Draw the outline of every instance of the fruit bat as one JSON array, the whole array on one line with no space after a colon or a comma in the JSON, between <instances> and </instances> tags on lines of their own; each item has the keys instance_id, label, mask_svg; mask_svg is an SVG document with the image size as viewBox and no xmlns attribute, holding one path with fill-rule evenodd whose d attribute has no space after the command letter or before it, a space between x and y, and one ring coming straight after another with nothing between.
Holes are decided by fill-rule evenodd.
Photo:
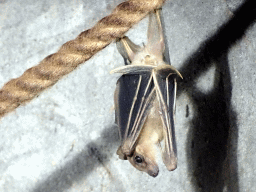
<instances>
[{"instance_id":1,"label":"fruit bat","mask_svg":"<svg viewBox=\"0 0 256 192\"><path fill-rule=\"evenodd\" d=\"M149 14L149 21L147 39L148 41L146 46L141 47L135 44L126 36L118 40L116 44L119 52L123 57L126 65L115 69L110 73L121 73L122 75L117 82L115 93L115 114L121 140L121 145L117 151L120 159L127 160L137 169L145 172L154 177L158 175L159 169L156 160L156 151L162 140L164 141L164 147L162 151L162 158L164 163L168 170L173 171L177 166L177 154L175 137L174 122L176 95L176 79L177 75L182 78L181 74L170 64L169 54L167 45L165 41L163 29L163 22L160 8Z\"/></svg>"}]
</instances>

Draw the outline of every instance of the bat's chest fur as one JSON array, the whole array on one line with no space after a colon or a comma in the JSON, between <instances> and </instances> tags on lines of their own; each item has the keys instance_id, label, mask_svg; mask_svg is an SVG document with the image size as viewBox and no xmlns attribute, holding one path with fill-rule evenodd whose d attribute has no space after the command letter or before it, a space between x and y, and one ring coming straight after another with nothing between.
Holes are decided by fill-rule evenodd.
<instances>
[{"instance_id":1,"label":"bat's chest fur","mask_svg":"<svg viewBox=\"0 0 256 192\"><path fill-rule=\"evenodd\" d=\"M156 98L153 102L153 104L149 112L149 114L145 122L141 132L140 135L138 142L138 146L140 144L156 144L162 141L163 139L163 127L161 118L159 112L159 104L157 99Z\"/></svg>"}]
</instances>

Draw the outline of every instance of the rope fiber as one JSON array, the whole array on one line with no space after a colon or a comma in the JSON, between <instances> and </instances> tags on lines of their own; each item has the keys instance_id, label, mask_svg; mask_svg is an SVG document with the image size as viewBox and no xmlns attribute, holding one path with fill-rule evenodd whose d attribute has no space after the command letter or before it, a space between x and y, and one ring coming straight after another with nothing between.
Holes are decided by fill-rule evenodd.
<instances>
[{"instance_id":1,"label":"rope fiber","mask_svg":"<svg viewBox=\"0 0 256 192\"><path fill-rule=\"evenodd\" d=\"M44 90L55 84L60 78L74 70L78 66L88 60L99 51L107 46L117 38L121 38L133 25L137 23L151 11L161 7L165 0L129 0L118 5L110 15L105 17L98 22L94 27L83 32L75 39L68 42L61 46L58 52L55 53L48 56L37 65L25 71L23 75L6 83L0 91L0 118L12 111L20 105L31 100L38 95Z\"/></svg>"}]
</instances>

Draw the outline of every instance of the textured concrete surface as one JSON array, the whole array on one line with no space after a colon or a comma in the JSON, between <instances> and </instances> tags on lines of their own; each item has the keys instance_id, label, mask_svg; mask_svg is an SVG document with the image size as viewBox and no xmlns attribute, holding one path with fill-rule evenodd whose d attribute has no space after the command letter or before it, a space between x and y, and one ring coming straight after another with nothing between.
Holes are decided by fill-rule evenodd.
<instances>
[{"instance_id":1,"label":"textured concrete surface","mask_svg":"<svg viewBox=\"0 0 256 192\"><path fill-rule=\"evenodd\" d=\"M86 191L191 191L253 191L256 187L255 179L256 129L256 90L256 43L255 6L252 1L234 0L173 0L166 3L163 10L172 64L179 69L185 79L178 82L178 94L176 112L176 135L179 161L177 169L173 172L168 172L161 161L159 177L153 178L136 170L126 161L119 160L115 152L119 144L118 130L114 123L113 94L118 76L108 74L111 69L124 64L113 43L112 44L31 102L0 120L0 192L25 192L65 191L69 192ZM0 86L12 78L18 77L27 69L35 65L45 57L54 52L65 42L76 37L80 32L91 27L100 19L111 12L121 0L51 0L40 1L24 0L0 0ZM141 45L146 39L147 18L127 33L133 40Z\"/></svg>"}]
</instances>

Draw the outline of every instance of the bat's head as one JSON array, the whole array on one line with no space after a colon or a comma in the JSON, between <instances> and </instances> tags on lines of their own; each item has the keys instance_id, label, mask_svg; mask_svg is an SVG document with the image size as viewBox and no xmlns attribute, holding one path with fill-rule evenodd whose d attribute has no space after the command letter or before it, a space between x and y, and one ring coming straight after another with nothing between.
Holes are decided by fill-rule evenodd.
<instances>
[{"instance_id":1,"label":"bat's head","mask_svg":"<svg viewBox=\"0 0 256 192\"><path fill-rule=\"evenodd\" d=\"M134 151L134 153L130 156L127 157L127 158L132 165L137 169L144 172L148 173L150 176L155 177L158 175L159 171L159 169L155 159L155 153L151 150L153 149L143 147L141 146L137 146Z\"/></svg>"}]
</instances>

